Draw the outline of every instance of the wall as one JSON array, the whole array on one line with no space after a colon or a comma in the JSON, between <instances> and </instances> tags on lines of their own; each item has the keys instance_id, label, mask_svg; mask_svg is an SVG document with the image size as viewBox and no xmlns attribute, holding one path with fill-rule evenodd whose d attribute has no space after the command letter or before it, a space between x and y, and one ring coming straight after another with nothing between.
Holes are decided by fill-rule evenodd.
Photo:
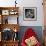
<instances>
[{"instance_id":1,"label":"wall","mask_svg":"<svg viewBox=\"0 0 46 46\"><path fill-rule=\"evenodd\" d=\"M21 5L21 9L20 14L21 12L20 16L19 21L20 19L20 25L23 26L43 26L43 11L42 0L37 0L33 1L35 0L26 1L26 0L22 2ZM23 18L23 7L36 7L37 9L37 21L24 21Z\"/></svg>"},{"instance_id":2,"label":"wall","mask_svg":"<svg viewBox=\"0 0 46 46\"><path fill-rule=\"evenodd\" d=\"M42 0L38 0L32 1L34 0L26 1L26 0L22 2L21 5L21 9L20 14L21 12L20 16L19 21L20 19L20 25L25 26L43 26L43 9L42 11L43 7L42 4ZM24 21L23 18L23 7L36 7L37 9L37 21Z\"/></svg>"},{"instance_id":3,"label":"wall","mask_svg":"<svg viewBox=\"0 0 46 46\"><path fill-rule=\"evenodd\" d=\"M20 14L19 20L19 24L22 26L43 26L44 23L43 22L44 18L43 13L43 9L42 2L44 1L40 0L34 0L36 1L32 0L19 0L21 1L17 0L17 4L18 2L17 6L19 6L19 12L20 10L19 14L20 12L19 16ZM24 21L23 18L23 7L36 7L37 9L37 20L35 21ZM0 6L2 7L6 6L5 7L15 6L15 5L14 1L16 0L8 0L10 1L6 0L0 0Z\"/></svg>"}]
</instances>

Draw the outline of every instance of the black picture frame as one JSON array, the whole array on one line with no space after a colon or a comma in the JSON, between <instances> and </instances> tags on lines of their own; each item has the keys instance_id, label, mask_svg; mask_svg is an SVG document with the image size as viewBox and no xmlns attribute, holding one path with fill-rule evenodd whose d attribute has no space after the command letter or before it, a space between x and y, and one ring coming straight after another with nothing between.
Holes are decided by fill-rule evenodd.
<instances>
[{"instance_id":1,"label":"black picture frame","mask_svg":"<svg viewBox=\"0 0 46 46\"><path fill-rule=\"evenodd\" d=\"M37 8L35 7L23 7L23 19L27 21L33 21L37 20Z\"/></svg>"}]
</instances>

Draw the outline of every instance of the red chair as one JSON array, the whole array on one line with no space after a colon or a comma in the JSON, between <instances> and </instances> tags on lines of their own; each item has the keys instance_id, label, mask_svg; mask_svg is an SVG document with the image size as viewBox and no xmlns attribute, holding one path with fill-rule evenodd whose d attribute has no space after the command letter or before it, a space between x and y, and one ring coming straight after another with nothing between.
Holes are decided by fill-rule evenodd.
<instances>
[{"instance_id":1,"label":"red chair","mask_svg":"<svg viewBox=\"0 0 46 46\"><path fill-rule=\"evenodd\" d=\"M34 29L28 28L25 33L23 38L22 39L21 46L27 46L25 42L25 39L29 39L27 38L34 36L37 40L36 36L37 37L36 33L32 30ZM39 42L39 40L35 46L41 46L41 44Z\"/></svg>"}]
</instances>

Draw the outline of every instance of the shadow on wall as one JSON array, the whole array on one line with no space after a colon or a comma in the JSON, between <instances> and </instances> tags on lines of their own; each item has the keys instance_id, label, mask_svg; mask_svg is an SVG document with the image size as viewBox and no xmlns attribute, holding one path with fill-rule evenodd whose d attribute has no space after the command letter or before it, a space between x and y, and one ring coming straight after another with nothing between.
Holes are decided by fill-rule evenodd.
<instances>
[{"instance_id":1,"label":"shadow on wall","mask_svg":"<svg viewBox=\"0 0 46 46\"><path fill-rule=\"evenodd\" d=\"M42 26L21 26L20 28L19 35L20 43L22 39L26 30L29 28L32 28L36 33L38 38L41 43L43 42L43 35L42 37L43 33L42 35L43 29L42 31Z\"/></svg>"}]
</instances>

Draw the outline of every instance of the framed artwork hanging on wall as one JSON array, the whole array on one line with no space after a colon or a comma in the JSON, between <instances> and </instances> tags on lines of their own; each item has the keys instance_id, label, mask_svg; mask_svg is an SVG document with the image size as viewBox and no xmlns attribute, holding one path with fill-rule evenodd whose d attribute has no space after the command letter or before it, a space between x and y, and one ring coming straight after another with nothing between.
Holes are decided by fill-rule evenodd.
<instances>
[{"instance_id":1,"label":"framed artwork hanging on wall","mask_svg":"<svg viewBox=\"0 0 46 46\"><path fill-rule=\"evenodd\" d=\"M23 19L28 21L29 20L33 21L37 20L37 8L35 7L23 7Z\"/></svg>"}]
</instances>

